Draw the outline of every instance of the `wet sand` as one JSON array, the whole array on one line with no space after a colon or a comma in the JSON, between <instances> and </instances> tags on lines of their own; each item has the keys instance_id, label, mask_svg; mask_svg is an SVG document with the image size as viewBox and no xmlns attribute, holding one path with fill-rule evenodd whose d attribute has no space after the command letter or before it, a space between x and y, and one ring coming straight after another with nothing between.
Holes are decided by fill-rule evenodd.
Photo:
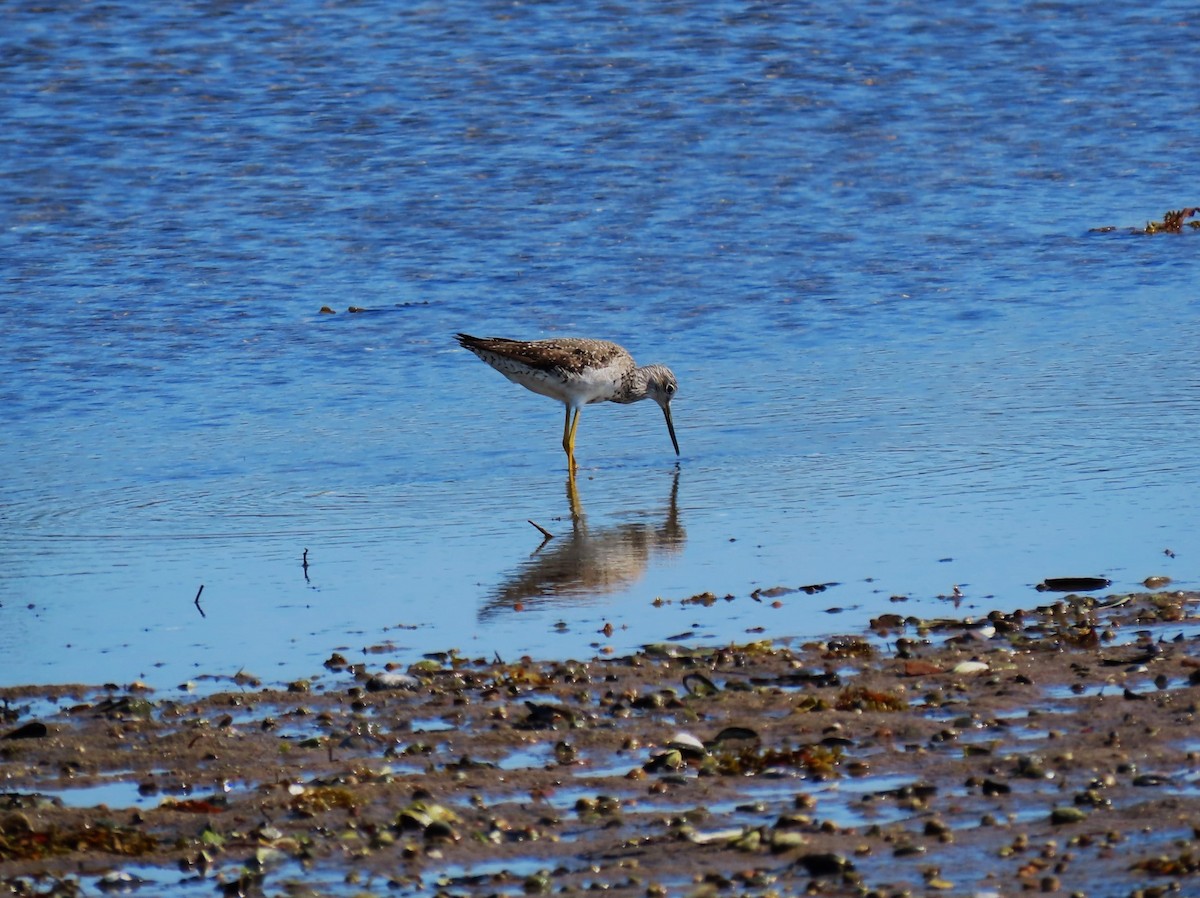
<instances>
[{"instance_id":1,"label":"wet sand","mask_svg":"<svg viewBox=\"0 0 1200 898\"><path fill-rule=\"evenodd\" d=\"M993 633L956 621L880 619L871 631L803 645L765 641L715 648L655 646L629 657L543 662L439 656L408 664L351 665L334 655L314 680L271 687L244 676L194 699L161 699L137 685L0 688L0 885L16 895L66 895L136 889L141 894L437 895L605 892L620 895L1015 895L1025 893L1098 896L1200 895L1200 739L1194 730L1200 667L1195 593L1166 592L1102 597L1040 595L1041 607L988 617Z\"/></svg>"}]
</instances>

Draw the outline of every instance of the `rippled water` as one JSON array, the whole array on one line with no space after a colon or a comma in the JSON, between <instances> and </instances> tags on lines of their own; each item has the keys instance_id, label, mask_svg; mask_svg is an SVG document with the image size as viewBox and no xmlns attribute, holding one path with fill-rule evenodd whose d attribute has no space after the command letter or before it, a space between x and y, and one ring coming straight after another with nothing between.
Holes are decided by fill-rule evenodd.
<instances>
[{"instance_id":1,"label":"rippled water","mask_svg":"<svg viewBox=\"0 0 1200 898\"><path fill-rule=\"evenodd\" d=\"M0 209L0 401L0 682L146 679L159 685L245 669L272 680L312 673L331 650L395 643L372 664L455 646L468 653L581 655L680 635L696 641L815 635L854 626L882 610L938 614L956 583L965 595L958 613L1042 602L1031 586L1047 576L1105 574L1122 590L1160 572L1197 587L1198 234L1139 236L1130 229L1197 200L1198 25L1190 4L958 3L591 5L554 3L7 4L0 44ZM575 515L566 481L559 408L506 382L452 342L458 330L527 338L564 333L611 338L678 373L679 464L654 407L590 407L581 418ZM826 592L755 603L754 588L833 582ZM704 591L735 597L707 608L678 601Z\"/></svg>"}]
</instances>

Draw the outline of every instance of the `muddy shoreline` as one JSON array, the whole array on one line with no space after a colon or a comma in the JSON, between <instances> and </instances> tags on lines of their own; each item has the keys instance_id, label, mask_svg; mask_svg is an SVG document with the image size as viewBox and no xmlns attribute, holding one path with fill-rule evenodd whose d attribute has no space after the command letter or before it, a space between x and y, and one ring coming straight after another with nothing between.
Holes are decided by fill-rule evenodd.
<instances>
[{"instance_id":1,"label":"muddy shoreline","mask_svg":"<svg viewBox=\"0 0 1200 898\"><path fill-rule=\"evenodd\" d=\"M1200 893L1200 740L1195 727L1200 679L1200 593L1161 592L1131 595L1040 597L1046 604L977 621L880 619L870 631L799 646L765 641L713 648L658 646L621 658L544 662L433 656L412 664L351 665L332 655L321 678L271 688L246 677L204 697L166 700L132 687L36 686L0 689L0 895L72 895L111 891L158 895L381 895L568 894L599 890L618 895L1013 895L1140 896Z\"/></svg>"}]
</instances>

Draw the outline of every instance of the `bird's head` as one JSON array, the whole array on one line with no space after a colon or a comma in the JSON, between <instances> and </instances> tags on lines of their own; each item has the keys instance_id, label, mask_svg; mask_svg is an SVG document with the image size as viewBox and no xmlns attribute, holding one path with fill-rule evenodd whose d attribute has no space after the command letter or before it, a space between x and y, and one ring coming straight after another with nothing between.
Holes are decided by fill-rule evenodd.
<instances>
[{"instance_id":1,"label":"bird's head","mask_svg":"<svg viewBox=\"0 0 1200 898\"><path fill-rule=\"evenodd\" d=\"M650 365L644 369L646 377L646 396L656 402L663 411L672 443L677 455L681 454L675 433L670 407L670 403L678 391L678 384L675 376L670 369L662 365Z\"/></svg>"}]
</instances>

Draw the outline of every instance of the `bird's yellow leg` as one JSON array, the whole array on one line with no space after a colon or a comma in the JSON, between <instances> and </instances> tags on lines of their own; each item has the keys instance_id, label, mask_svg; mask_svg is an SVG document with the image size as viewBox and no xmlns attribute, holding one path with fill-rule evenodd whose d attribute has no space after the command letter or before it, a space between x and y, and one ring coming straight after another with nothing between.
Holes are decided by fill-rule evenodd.
<instances>
[{"instance_id":1,"label":"bird's yellow leg","mask_svg":"<svg viewBox=\"0 0 1200 898\"><path fill-rule=\"evenodd\" d=\"M572 423L571 408L568 404L565 408L565 414L562 444L564 451L567 455L568 459L568 470L570 475L573 476L575 472L573 453L573 432Z\"/></svg>"},{"instance_id":2,"label":"bird's yellow leg","mask_svg":"<svg viewBox=\"0 0 1200 898\"><path fill-rule=\"evenodd\" d=\"M564 423L564 438L563 445L568 457L569 469L571 474L575 473L577 466L574 455L575 437L580 413L580 409L576 409L572 417L570 407L567 408L567 417Z\"/></svg>"}]
</instances>

